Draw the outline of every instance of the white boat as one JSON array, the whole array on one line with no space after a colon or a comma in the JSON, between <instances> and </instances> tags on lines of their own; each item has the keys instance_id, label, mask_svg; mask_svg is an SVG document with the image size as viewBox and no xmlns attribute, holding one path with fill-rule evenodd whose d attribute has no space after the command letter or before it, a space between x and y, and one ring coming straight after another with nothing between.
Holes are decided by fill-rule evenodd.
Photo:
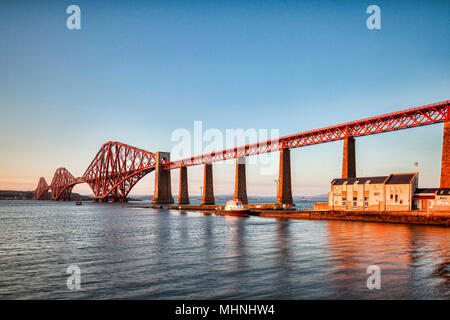
<instances>
[{"instance_id":1,"label":"white boat","mask_svg":"<svg viewBox=\"0 0 450 320\"><path fill-rule=\"evenodd\" d=\"M218 211L215 213L219 214L234 215L238 215L247 216L251 211L247 208L245 208L241 201L237 199L235 200L228 200L224 208L221 207L216 209Z\"/></svg>"}]
</instances>

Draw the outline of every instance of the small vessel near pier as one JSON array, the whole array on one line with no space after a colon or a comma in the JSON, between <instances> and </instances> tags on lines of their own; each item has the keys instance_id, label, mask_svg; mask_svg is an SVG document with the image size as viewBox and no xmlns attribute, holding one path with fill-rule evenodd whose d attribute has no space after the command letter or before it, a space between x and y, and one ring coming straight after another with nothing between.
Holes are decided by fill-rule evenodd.
<instances>
[{"instance_id":1,"label":"small vessel near pier","mask_svg":"<svg viewBox=\"0 0 450 320\"><path fill-rule=\"evenodd\" d=\"M244 206L240 200L236 199L237 200L228 200L225 206L223 207L221 206L216 208L216 214L221 215L243 216L248 216L248 214L252 212L251 211L250 209L244 207Z\"/></svg>"}]
</instances>

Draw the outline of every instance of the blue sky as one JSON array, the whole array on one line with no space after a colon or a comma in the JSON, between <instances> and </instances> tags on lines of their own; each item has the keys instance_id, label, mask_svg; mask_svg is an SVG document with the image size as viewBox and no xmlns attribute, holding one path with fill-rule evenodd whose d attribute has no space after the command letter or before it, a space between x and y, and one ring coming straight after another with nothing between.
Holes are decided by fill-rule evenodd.
<instances>
[{"instance_id":1,"label":"blue sky","mask_svg":"<svg viewBox=\"0 0 450 320\"><path fill-rule=\"evenodd\" d=\"M7 1L0 2L0 145L4 156L0 157L0 189L34 189L40 175L50 182L56 167L64 166L76 176L81 176L100 146L108 140L120 141L151 151L169 151L176 144L169 138L176 128L193 129L193 121L202 120L204 128L278 129L284 135L444 100L450 98L450 3L446 1L302 1L121 1L38 1ZM361 176L415 171L414 162L419 160L420 186L439 186L442 124L425 127L357 139L357 174ZM342 141L292 150L293 194L317 194L329 191L329 182L341 173ZM249 168L247 177L249 194L274 194L273 176L260 176L257 168ZM233 193L234 166L225 166L214 171L216 193ZM76 3L81 9L82 30L67 30L66 25L66 7ZM381 9L381 30L368 30L366 7L376 3ZM198 193L201 181L201 167L189 168L190 193ZM149 194L153 192L153 173L134 187L133 194ZM173 171L173 193L177 191L178 171ZM86 185L75 187L74 192L90 193Z\"/></svg>"}]
</instances>

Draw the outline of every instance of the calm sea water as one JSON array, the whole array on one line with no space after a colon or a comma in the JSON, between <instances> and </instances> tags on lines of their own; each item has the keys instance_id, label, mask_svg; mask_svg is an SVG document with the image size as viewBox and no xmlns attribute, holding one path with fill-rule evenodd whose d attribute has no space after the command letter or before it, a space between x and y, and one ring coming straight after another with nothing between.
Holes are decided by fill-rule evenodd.
<instances>
[{"instance_id":1,"label":"calm sea water","mask_svg":"<svg viewBox=\"0 0 450 320\"><path fill-rule=\"evenodd\" d=\"M267 299L450 299L450 229L443 227L335 221L286 220L251 216L247 218L207 215L201 213L129 208L133 205L84 203L81 207L70 202L0 201L0 299ZM65 283L69 275L65 271L70 264L81 268L81 290L69 291ZM366 284L368 276L366 270L369 265L378 265L381 269L381 290L368 290Z\"/></svg>"}]
</instances>

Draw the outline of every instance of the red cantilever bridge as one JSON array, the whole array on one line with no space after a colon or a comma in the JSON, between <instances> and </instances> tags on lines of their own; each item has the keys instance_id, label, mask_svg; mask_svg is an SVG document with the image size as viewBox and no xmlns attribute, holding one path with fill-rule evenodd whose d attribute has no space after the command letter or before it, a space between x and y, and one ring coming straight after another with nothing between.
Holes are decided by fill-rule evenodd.
<instances>
[{"instance_id":1,"label":"red cantilever bridge","mask_svg":"<svg viewBox=\"0 0 450 320\"><path fill-rule=\"evenodd\" d=\"M83 183L88 183L94 194L95 199L105 199L110 196L113 199L125 199L132 188L142 177L155 169L155 154L150 152L117 142L109 142L104 144L98 152L85 172L82 177L75 178L66 168L57 168L49 187L44 178L40 178L36 192L35 199L41 199L46 196L47 191L51 190L51 196L52 200L69 200L73 188L76 184Z\"/></svg>"},{"instance_id":2,"label":"red cantilever bridge","mask_svg":"<svg viewBox=\"0 0 450 320\"><path fill-rule=\"evenodd\" d=\"M170 154L163 152L153 153L118 142L106 142L100 149L82 176L74 177L66 168L58 168L53 177L51 184L47 184L44 178L40 178L36 191L36 199L45 199L51 190L51 200L68 200L75 185L81 183L89 184L97 201L104 201L109 198L115 201L123 201L137 182L148 173L155 170L155 193L152 203L172 203L170 179L170 170L180 168L180 181L178 203L190 203L187 191L187 166L205 165L202 203L207 204L214 203L212 176L212 162L234 159L240 159L244 157L269 152L280 151L280 174L278 187L277 202L284 203L292 203L289 149L344 139L343 177L354 177L356 173L354 137L362 136L444 122L444 133L441 172L441 187L450 187L450 100L444 101L377 116L282 137L178 160L170 161ZM236 180L235 195L246 202L245 161L236 161Z\"/></svg>"}]
</instances>

